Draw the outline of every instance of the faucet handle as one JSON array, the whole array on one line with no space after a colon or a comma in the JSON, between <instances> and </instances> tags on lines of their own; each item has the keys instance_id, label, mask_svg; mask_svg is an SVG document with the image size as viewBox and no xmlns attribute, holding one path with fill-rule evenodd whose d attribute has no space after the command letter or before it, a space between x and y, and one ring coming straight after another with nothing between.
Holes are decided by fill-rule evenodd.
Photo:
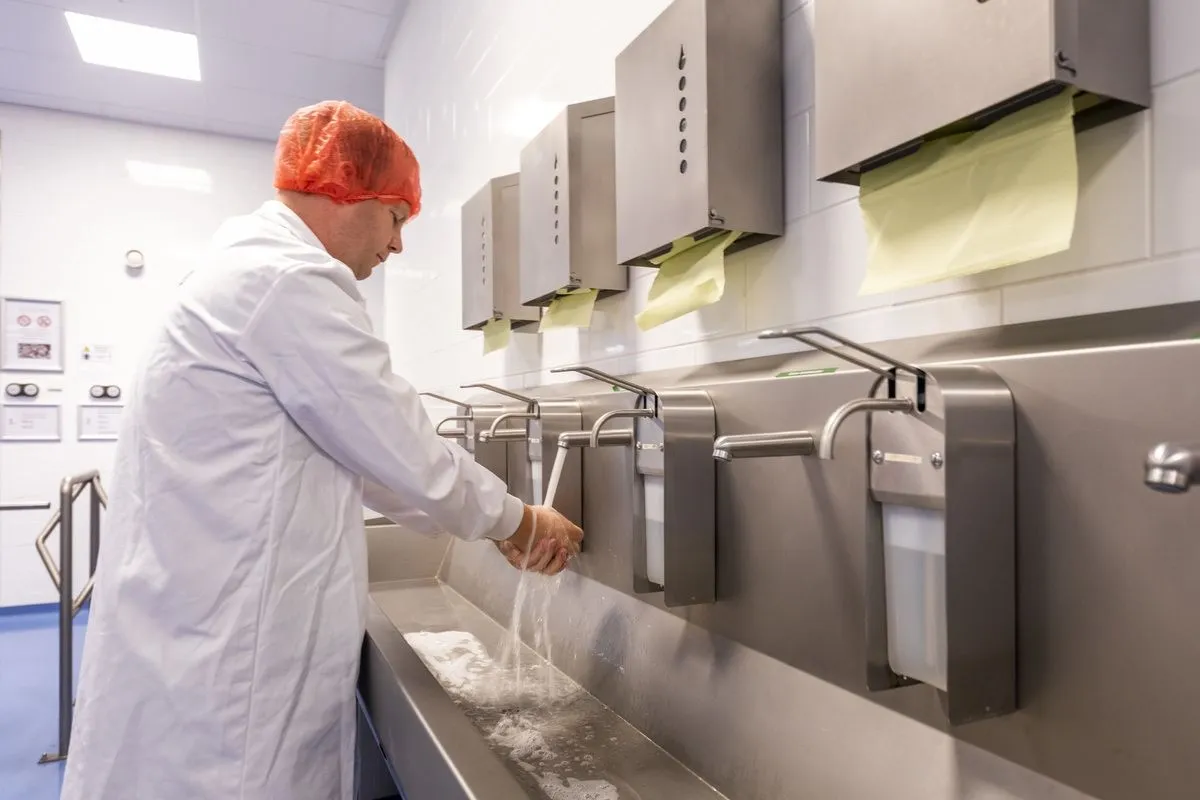
<instances>
[{"instance_id":1,"label":"faucet handle","mask_svg":"<svg viewBox=\"0 0 1200 800\"><path fill-rule=\"evenodd\" d=\"M419 392L419 396L430 397L452 405L467 408L469 413L472 407L472 404L459 400L454 399L434 392L422 391L424 392Z\"/></svg>"},{"instance_id":2,"label":"faucet handle","mask_svg":"<svg viewBox=\"0 0 1200 800\"><path fill-rule=\"evenodd\" d=\"M888 380L889 398L896 398L896 375L899 370L913 375L917 384L916 410L924 412L927 374L925 370L894 359L878 351L820 327L806 326L764 331L757 338L764 340L792 338L820 351L872 372ZM872 358L887 364L887 368L878 366L864 359L815 340L819 335L829 339L858 354Z\"/></svg>"},{"instance_id":3,"label":"faucet handle","mask_svg":"<svg viewBox=\"0 0 1200 800\"><path fill-rule=\"evenodd\" d=\"M516 393L510 390L487 383L472 383L459 387L464 389L475 388L483 389L518 401L526 404L529 412L533 411L538 401L534 398Z\"/></svg>"},{"instance_id":4,"label":"faucet handle","mask_svg":"<svg viewBox=\"0 0 1200 800\"><path fill-rule=\"evenodd\" d=\"M585 365L574 365L550 369L550 373L557 373L576 372L614 387L647 397L655 397L656 393L651 389L625 380Z\"/></svg>"}]
</instances>

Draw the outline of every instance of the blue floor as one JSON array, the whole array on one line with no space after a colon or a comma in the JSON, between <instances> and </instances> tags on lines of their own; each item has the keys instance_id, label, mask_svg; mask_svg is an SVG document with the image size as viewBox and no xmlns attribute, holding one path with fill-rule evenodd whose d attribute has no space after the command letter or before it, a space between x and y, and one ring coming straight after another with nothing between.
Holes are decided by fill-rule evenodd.
<instances>
[{"instance_id":1,"label":"blue floor","mask_svg":"<svg viewBox=\"0 0 1200 800\"><path fill-rule=\"evenodd\" d=\"M64 763L41 765L37 763L42 753L57 751L58 711L58 608L37 607L30 609L0 609L0 800L55 800L59 797ZM74 627L75 673L77 677L87 615L85 608L76 618Z\"/></svg>"}]
</instances>

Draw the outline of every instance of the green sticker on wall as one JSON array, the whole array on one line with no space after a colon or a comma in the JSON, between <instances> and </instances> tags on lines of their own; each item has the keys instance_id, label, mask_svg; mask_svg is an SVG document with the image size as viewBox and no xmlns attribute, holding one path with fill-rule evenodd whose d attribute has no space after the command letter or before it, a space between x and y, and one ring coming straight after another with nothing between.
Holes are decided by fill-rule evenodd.
<instances>
[{"instance_id":1,"label":"green sticker on wall","mask_svg":"<svg viewBox=\"0 0 1200 800\"><path fill-rule=\"evenodd\" d=\"M814 375L831 374L836 372L838 368L833 367L827 368L819 368L803 370L785 371L775 375L776 378L789 378L809 376Z\"/></svg>"}]
</instances>

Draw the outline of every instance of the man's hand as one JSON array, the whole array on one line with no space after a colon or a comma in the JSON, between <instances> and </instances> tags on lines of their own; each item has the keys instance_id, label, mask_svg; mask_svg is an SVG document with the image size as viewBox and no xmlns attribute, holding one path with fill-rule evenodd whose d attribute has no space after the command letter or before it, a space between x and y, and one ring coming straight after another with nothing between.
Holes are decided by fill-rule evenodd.
<instances>
[{"instance_id":1,"label":"man's hand","mask_svg":"<svg viewBox=\"0 0 1200 800\"><path fill-rule=\"evenodd\" d=\"M527 505L520 526L511 538L496 543L501 552L514 568L555 576L565 568L570 558L579 553L583 531L551 507Z\"/></svg>"}]
</instances>

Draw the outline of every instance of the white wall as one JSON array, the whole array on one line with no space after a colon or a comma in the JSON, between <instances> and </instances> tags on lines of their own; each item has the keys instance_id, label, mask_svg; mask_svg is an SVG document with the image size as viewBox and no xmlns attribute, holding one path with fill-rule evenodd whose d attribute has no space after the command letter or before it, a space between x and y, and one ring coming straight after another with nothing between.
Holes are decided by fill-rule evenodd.
<instances>
[{"instance_id":1,"label":"white wall","mask_svg":"<svg viewBox=\"0 0 1200 800\"><path fill-rule=\"evenodd\" d=\"M113 444L76 442L76 408L96 381L126 386L147 332L182 277L192 268L211 234L226 216L250 211L271 195L273 147L268 143L171 130L0 104L0 295L62 300L65 314L66 372L57 376L3 373L0 382L24 376L43 386L41 401L63 405L63 443L51 444L0 443L0 501L53 500L62 476L98 467L106 474L113 456ZM48 512L13 512L0 515L0 606L50 602L57 596L31 545ZM125 163L130 160L202 169L212 187L206 192L139 185L130 178ZM79 356L84 343L112 344L115 359L110 366L84 364ZM124 253L133 247L144 252L147 264L141 277L129 277L124 270ZM86 502L80 498L77 528L77 563L86 564Z\"/></svg>"},{"instance_id":2,"label":"white wall","mask_svg":"<svg viewBox=\"0 0 1200 800\"><path fill-rule=\"evenodd\" d=\"M449 388L470 379L505 379L512 387L553 381L546 369L580 359L617 372L685 366L773 352L793 345L758 343L753 333L780 324L818 322L869 341L1200 299L1200 83L1200 4L1192 0L1153 0L1155 110L1084 134L1080 139L1081 200L1074 246L1065 254L976 277L878 296L856 296L864 271L866 245L854 189L813 182L811 140L814 105L812 53L814 3L835 0L784 0L787 237L730 258L726 297L715 306L642 334L632 323L649 290L651 271L637 268L630 292L601 302L592 331L519 336L507 351L484 358L479 334L459 331L460 287L459 206L490 177L517 170L520 149L563 104L614 93L613 57L664 8L669 0L616 0L606 3L563 3L550 0L415 0L402 23L387 64L385 109L388 121L409 140L422 162L427 211L407 231L407 252L389 265L389 334L399 371L424 389Z\"/></svg>"}]
</instances>

